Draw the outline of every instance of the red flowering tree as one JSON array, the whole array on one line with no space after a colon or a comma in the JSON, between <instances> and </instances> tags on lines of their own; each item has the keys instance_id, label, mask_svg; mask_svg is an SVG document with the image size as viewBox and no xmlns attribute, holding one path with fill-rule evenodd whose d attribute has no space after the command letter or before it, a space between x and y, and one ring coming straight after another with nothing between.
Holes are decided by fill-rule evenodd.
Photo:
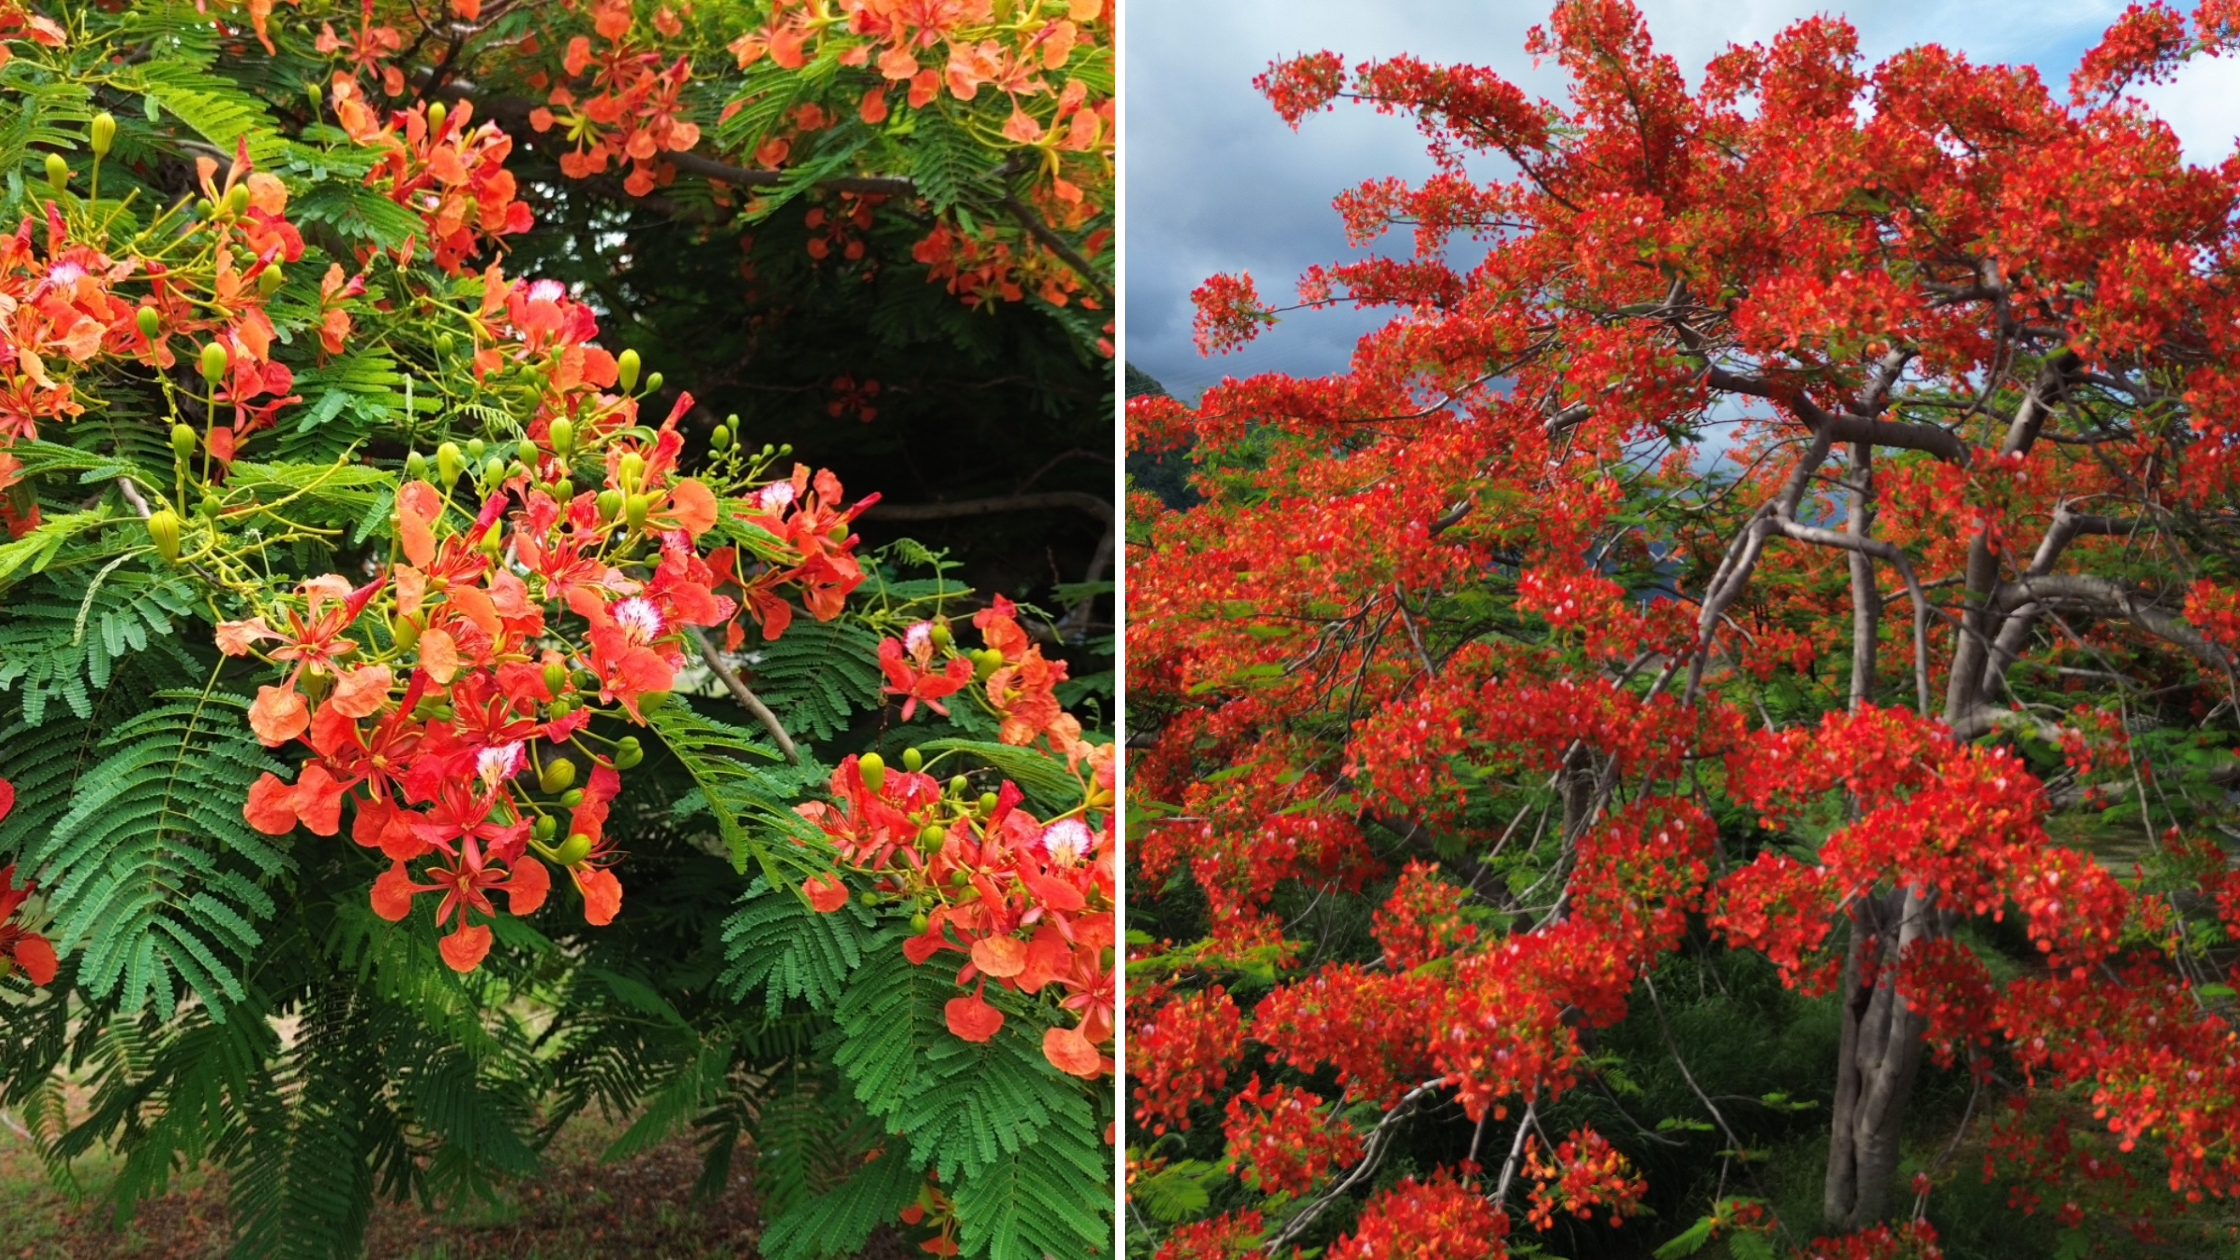
<instances>
[{"instance_id":1,"label":"red flowering tree","mask_svg":"<svg viewBox=\"0 0 2240 1260\"><path fill-rule=\"evenodd\" d=\"M1094 2L1006 6L413 3L0 4L0 87L10 111L0 293L0 1103L21 1108L57 1168L99 1142L119 1153L122 1208L194 1162L222 1164L244 1254L357 1254L374 1195L458 1198L537 1171L541 1147L575 1114L619 1122L618 1156L693 1128L716 1192L742 1139L757 1142L770 1256L848 1254L883 1224L935 1255L1093 1254L1107 1237L1114 993L1113 748L1074 713L1085 689L1060 653L1088 627L965 590L937 552L864 543L856 522L879 500L671 387L613 332L617 307L591 284L532 272L560 216L666 216L754 257L753 228L783 214L823 244L787 252L889 279L946 310L1037 321L1093 363L1109 271L1098 264L1110 171L1109 8ZM92 1088L91 1111L64 1105L70 1078Z\"/></svg>"},{"instance_id":2,"label":"red flowering tree","mask_svg":"<svg viewBox=\"0 0 2240 1260\"><path fill-rule=\"evenodd\" d=\"M1257 83L1294 126L1345 99L1416 119L1436 169L1422 181L1372 180L1336 199L1352 240L1398 247L1302 276L1296 304L1274 305L1247 276L1213 277L1198 294L1201 347L1239 345L1285 310L1343 303L1392 309L1340 376L1226 379L1195 402L1132 400L1131 451L1189 450L1200 506L1130 498L1133 927L1143 929L1129 963L1130 1187L1160 1256L1228 1255L1324 1242L1337 1254L1501 1255L1522 1232L1642 1233L1641 1208L1698 1222L1660 1256L1732 1236L1736 1256L1839 1232L1810 1254L1929 1254L1953 1152L1974 1141L2025 1213L2057 1194L2061 1227L2167 1238L2199 1204L2240 1191L2240 1076L2226 968L2240 923L2221 844L2235 732L2236 454L2229 418L2240 392L2240 165L2187 165L2171 130L2127 92L2240 37L2240 10L2133 5L2056 95L2029 68L1979 65L1931 44L1867 67L1845 22L1819 17L1713 59L1694 91L1623 0L1571 0L1528 44L1569 73L1567 101L1541 101L1482 68L1311 54L1276 63ZM1812 1097L1762 1093L1784 1063L1737 1066L1740 1096L1698 1078L1718 1051L1668 1009L1756 968L1780 982L1762 1009L1825 1010L1833 1026ZM1806 1198L1765 1161L1804 1116L1824 1128L1825 1176ZM1959 1133L1909 1152L1909 1098L1933 1070ZM1685 1114L1636 1116L1647 1074L1668 1081Z\"/></svg>"}]
</instances>

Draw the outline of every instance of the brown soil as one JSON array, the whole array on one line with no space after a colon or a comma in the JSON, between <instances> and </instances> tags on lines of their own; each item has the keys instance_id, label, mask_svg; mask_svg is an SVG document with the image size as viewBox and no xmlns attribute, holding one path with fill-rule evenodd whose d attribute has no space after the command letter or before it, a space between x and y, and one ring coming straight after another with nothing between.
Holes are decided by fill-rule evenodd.
<instances>
[{"instance_id":1,"label":"brown soil","mask_svg":"<svg viewBox=\"0 0 2240 1260\"><path fill-rule=\"evenodd\" d=\"M483 1260L566 1260L611 1256L663 1260L755 1256L761 1225L751 1149L737 1152L730 1186L710 1202L694 1203L690 1191L702 1168L698 1153L681 1138L628 1159L603 1164L597 1156L621 1128L584 1121L565 1129L548 1154L545 1176L504 1188L496 1202L473 1201L432 1212L410 1205L378 1205L367 1234L370 1260ZM230 1235L223 1174L191 1172L178 1178L167 1195L139 1204L131 1221L118 1228L108 1203L99 1196L114 1161L90 1156L77 1170L91 1196L78 1202L51 1184L24 1137L0 1124L0 1260L199 1260L224 1256ZM863 1254L881 1260L899 1260L919 1253L892 1231L882 1231Z\"/></svg>"}]
</instances>

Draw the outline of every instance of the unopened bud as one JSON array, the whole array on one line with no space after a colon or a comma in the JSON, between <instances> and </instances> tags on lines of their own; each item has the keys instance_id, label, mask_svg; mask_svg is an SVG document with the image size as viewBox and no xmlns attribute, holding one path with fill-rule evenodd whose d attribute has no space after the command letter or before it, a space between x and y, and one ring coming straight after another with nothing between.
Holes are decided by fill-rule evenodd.
<instances>
[{"instance_id":1,"label":"unopened bud","mask_svg":"<svg viewBox=\"0 0 2240 1260\"><path fill-rule=\"evenodd\" d=\"M563 866L571 867L581 862L588 856L592 846L592 842L586 833L575 832L554 852L554 859Z\"/></svg>"},{"instance_id":2,"label":"unopened bud","mask_svg":"<svg viewBox=\"0 0 2240 1260\"><path fill-rule=\"evenodd\" d=\"M269 297L283 284L285 278L282 268L277 265L268 265L259 273L257 286L260 295Z\"/></svg>"},{"instance_id":3,"label":"unopened bud","mask_svg":"<svg viewBox=\"0 0 2240 1260\"><path fill-rule=\"evenodd\" d=\"M551 422L549 429L549 439L553 451L565 459L574 451L574 431L572 422L566 419L556 419Z\"/></svg>"},{"instance_id":4,"label":"unopened bud","mask_svg":"<svg viewBox=\"0 0 2240 1260\"><path fill-rule=\"evenodd\" d=\"M437 465L439 488L447 490L457 479L462 469L462 453L456 443L446 441L437 448Z\"/></svg>"},{"instance_id":5,"label":"unopened bud","mask_svg":"<svg viewBox=\"0 0 2240 1260\"><path fill-rule=\"evenodd\" d=\"M144 337L152 342L161 332L161 323L159 314L153 307L143 306L138 311L136 316L137 324Z\"/></svg>"},{"instance_id":6,"label":"unopened bud","mask_svg":"<svg viewBox=\"0 0 2240 1260\"><path fill-rule=\"evenodd\" d=\"M439 101L432 104L427 111L427 119L431 135L441 131L447 118L448 113L447 106Z\"/></svg>"},{"instance_id":7,"label":"unopened bud","mask_svg":"<svg viewBox=\"0 0 2240 1260\"><path fill-rule=\"evenodd\" d=\"M171 446L177 459L185 460L191 457L197 444L197 437L192 427L183 423L173 425L170 436Z\"/></svg>"},{"instance_id":8,"label":"unopened bud","mask_svg":"<svg viewBox=\"0 0 2240 1260\"><path fill-rule=\"evenodd\" d=\"M59 154L49 153L45 159L45 168L47 179L53 192L59 195L66 190L71 173L67 162Z\"/></svg>"},{"instance_id":9,"label":"unopened bud","mask_svg":"<svg viewBox=\"0 0 2240 1260\"><path fill-rule=\"evenodd\" d=\"M548 795L561 794L573 785L576 774L576 768L572 760L562 757L557 757L544 765L539 777L540 788Z\"/></svg>"},{"instance_id":10,"label":"unopened bud","mask_svg":"<svg viewBox=\"0 0 2240 1260\"><path fill-rule=\"evenodd\" d=\"M222 343L213 342L206 345L200 353L200 372L207 383L214 384L224 378L230 364L230 354Z\"/></svg>"},{"instance_id":11,"label":"unopened bud","mask_svg":"<svg viewBox=\"0 0 2240 1260\"><path fill-rule=\"evenodd\" d=\"M105 111L95 116L90 125L91 150L97 159L104 157L112 150L117 126L116 118L110 113Z\"/></svg>"},{"instance_id":12,"label":"unopened bud","mask_svg":"<svg viewBox=\"0 0 2240 1260\"><path fill-rule=\"evenodd\" d=\"M866 753L859 759L859 770L866 790L874 794L879 793L883 786L886 768L883 758L878 753Z\"/></svg>"},{"instance_id":13,"label":"unopened bud","mask_svg":"<svg viewBox=\"0 0 2240 1260\"><path fill-rule=\"evenodd\" d=\"M634 392L641 371L642 363L639 353L634 349L625 349L616 359L618 382L623 392L627 393Z\"/></svg>"},{"instance_id":14,"label":"unopened bud","mask_svg":"<svg viewBox=\"0 0 2240 1260\"><path fill-rule=\"evenodd\" d=\"M157 552L168 562L176 563L180 554L181 530L182 522L178 515L169 509L162 509L151 514L144 523Z\"/></svg>"}]
</instances>

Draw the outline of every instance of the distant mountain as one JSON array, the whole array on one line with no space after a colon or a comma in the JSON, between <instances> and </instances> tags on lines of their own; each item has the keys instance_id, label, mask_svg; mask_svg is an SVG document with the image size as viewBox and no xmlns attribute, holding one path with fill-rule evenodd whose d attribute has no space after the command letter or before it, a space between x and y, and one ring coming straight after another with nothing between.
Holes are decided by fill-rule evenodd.
<instances>
[{"instance_id":1,"label":"distant mountain","mask_svg":"<svg viewBox=\"0 0 2240 1260\"><path fill-rule=\"evenodd\" d=\"M1125 371L1126 396L1132 398L1143 394L1160 395L1168 395L1168 391L1154 378L1137 368L1131 363L1126 363Z\"/></svg>"},{"instance_id":2,"label":"distant mountain","mask_svg":"<svg viewBox=\"0 0 2240 1260\"><path fill-rule=\"evenodd\" d=\"M1154 455L1135 453L1127 454L1124 467L1132 488L1146 490L1158 496L1169 508L1182 509L1194 506L1204 500L1188 484L1187 479L1192 467L1191 453L1185 449ZM1127 397L1172 395L1154 378L1129 363L1124 366Z\"/></svg>"}]
</instances>

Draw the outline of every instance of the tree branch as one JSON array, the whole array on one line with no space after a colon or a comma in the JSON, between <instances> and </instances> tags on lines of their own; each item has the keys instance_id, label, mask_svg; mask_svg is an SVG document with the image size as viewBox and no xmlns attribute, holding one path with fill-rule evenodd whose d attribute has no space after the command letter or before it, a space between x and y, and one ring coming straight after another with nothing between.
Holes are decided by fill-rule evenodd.
<instances>
[{"instance_id":1,"label":"tree branch","mask_svg":"<svg viewBox=\"0 0 2240 1260\"><path fill-rule=\"evenodd\" d=\"M1108 523L1114 514L1112 504L1089 493L1078 491L1050 491L1004 497L917 504L895 504L882 501L866 510L864 517L884 520L907 521L940 520L1017 511L1056 508L1073 508Z\"/></svg>"},{"instance_id":2,"label":"tree branch","mask_svg":"<svg viewBox=\"0 0 2240 1260\"><path fill-rule=\"evenodd\" d=\"M738 701L753 713L773 738L789 764L800 765L800 758L796 746L775 715L724 660L704 631L699 626L687 626L704 661Z\"/></svg>"}]
</instances>

